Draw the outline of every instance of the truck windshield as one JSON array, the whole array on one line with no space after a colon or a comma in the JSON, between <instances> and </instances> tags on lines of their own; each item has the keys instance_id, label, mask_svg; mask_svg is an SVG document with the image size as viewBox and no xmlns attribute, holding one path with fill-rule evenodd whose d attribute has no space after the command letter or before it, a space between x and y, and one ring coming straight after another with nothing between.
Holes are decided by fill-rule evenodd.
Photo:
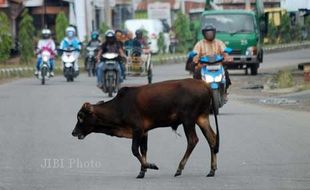
<instances>
[{"instance_id":1,"label":"truck windshield","mask_svg":"<svg viewBox=\"0 0 310 190\"><path fill-rule=\"evenodd\" d=\"M202 25L200 26L205 26L209 24L210 24L214 25L217 30L217 32L229 33L233 35L233 34L240 33L250 33L254 32L254 19L251 15L237 14L225 14L223 15L216 14L212 15L204 15L202 18Z\"/></svg>"}]
</instances>

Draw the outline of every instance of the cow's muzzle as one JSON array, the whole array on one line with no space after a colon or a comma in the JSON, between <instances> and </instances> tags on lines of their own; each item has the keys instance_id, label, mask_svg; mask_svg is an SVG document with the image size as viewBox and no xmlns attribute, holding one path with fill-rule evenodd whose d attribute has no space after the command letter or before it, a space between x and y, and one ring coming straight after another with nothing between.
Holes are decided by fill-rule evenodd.
<instances>
[{"instance_id":1,"label":"cow's muzzle","mask_svg":"<svg viewBox=\"0 0 310 190\"><path fill-rule=\"evenodd\" d=\"M73 131L72 134L72 136L77 137L78 137L79 140L83 140L85 137L85 135L81 134L76 133L78 132Z\"/></svg>"}]
</instances>

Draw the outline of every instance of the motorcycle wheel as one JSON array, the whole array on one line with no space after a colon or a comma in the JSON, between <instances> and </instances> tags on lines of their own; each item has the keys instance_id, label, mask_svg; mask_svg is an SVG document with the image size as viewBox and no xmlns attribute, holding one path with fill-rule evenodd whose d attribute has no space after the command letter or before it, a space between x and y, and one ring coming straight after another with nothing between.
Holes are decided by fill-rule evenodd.
<instances>
[{"instance_id":1,"label":"motorcycle wheel","mask_svg":"<svg viewBox=\"0 0 310 190\"><path fill-rule=\"evenodd\" d=\"M148 84L151 84L152 82L152 70L150 67L147 72L148 77L147 75L148 80Z\"/></svg>"},{"instance_id":2,"label":"motorcycle wheel","mask_svg":"<svg viewBox=\"0 0 310 190\"><path fill-rule=\"evenodd\" d=\"M45 67L43 67L41 71L41 78L42 76L41 83L43 85L45 85L45 79L47 72L47 68Z\"/></svg>"},{"instance_id":3,"label":"motorcycle wheel","mask_svg":"<svg viewBox=\"0 0 310 190\"><path fill-rule=\"evenodd\" d=\"M220 94L219 90L212 90L213 102L212 100L213 107L212 105L213 114L214 114L218 115L219 113L219 109L221 104L220 100L221 102L220 98Z\"/></svg>"},{"instance_id":4,"label":"motorcycle wheel","mask_svg":"<svg viewBox=\"0 0 310 190\"><path fill-rule=\"evenodd\" d=\"M92 75L92 68L91 63L92 65L91 60L88 60L86 64L86 69L89 77L93 76Z\"/></svg>"}]
</instances>

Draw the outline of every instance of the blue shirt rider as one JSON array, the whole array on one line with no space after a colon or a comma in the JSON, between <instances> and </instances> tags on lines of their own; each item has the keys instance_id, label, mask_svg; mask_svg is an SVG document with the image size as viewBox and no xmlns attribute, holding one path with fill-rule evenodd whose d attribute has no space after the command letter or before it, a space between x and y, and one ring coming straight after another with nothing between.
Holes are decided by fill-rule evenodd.
<instances>
[{"instance_id":1,"label":"blue shirt rider","mask_svg":"<svg viewBox=\"0 0 310 190\"><path fill-rule=\"evenodd\" d=\"M65 50L71 47L72 48L76 49L78 51L75 51L75 56L77 57L74 66L75 72L79 73L79 69L78 58L80 53L79 53L81 49L81 43L77 37L76 35L76 31L74 27L70 26L66 28L66 37L62 40L60 45L60 49Z\"/></svg>"}]
</instances>

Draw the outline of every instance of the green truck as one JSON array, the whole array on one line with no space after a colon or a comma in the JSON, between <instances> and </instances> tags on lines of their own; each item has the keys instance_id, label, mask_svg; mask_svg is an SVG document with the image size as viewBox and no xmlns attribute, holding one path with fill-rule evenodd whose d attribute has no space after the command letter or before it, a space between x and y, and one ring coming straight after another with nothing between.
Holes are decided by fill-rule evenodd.
<instances>
[{"instance_id":1,"label":"green truck","mask_svg":"<svg viewBox=\"0 0 310 190\"><path fill-rule=\"evenodd\" d=\"M212 24L216 27L217 31L216 38L221 40L229 47L233 49L229 59L223 63L228 69L244 69L247 75L250 68L251 75L257 75L259 66L263 61L263 36L266 32L266 27L263 6L263 2L260 0L256 0L256 11L248 10L237 10L233 9L227 10L205 10L202 14L200 23L201 27L202 27L208 24ZM202 39L202 33L199 38ZM209 1L205 2L208 3Z\"/></svg>"}]
</instances>

